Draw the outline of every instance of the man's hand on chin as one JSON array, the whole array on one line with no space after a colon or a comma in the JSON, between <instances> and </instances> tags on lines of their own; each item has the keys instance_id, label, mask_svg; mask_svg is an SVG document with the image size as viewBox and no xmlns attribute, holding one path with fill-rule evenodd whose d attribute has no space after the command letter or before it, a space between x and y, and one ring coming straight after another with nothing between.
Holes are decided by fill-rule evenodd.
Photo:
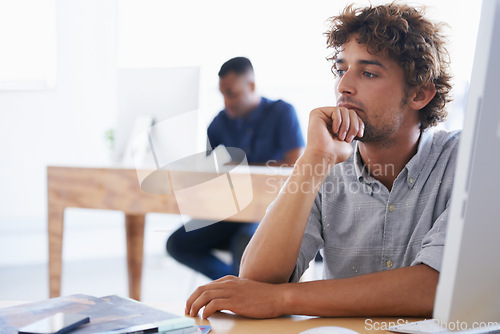
<instances>
[{"instance_id":1,"label":"man's hand on chin","mask_svg":"<svg viewBox=\"0 0 500 334\"><path fill-rule=\"evenodd\" d=\"M240 278L233 276L225 276L208 284L198 287L187 300L185 314L192 316L196 316L202 307L205 307L203 313L203 318L207 318L217 311L224 310L228 310L240 315L253 318L271 318L280 316L284 314L285 302L285 292L286 284L276 284L264 283Z\"/></svg>"}]
</instances>

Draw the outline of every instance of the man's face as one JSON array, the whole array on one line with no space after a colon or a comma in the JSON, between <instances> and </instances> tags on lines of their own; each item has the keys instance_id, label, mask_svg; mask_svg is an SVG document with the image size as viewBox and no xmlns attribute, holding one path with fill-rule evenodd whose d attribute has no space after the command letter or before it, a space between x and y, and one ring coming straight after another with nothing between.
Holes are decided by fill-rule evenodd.
<instances>
[{"instance_id":1,"label":"man's face","mask_svg":"<svg viewBox=\"0 0 500 334\"><path fill-rule=\"evenodd\" d=\"M365 125L364 135L360 140L364 142L375 142L396 140L399 135L405 135L405 127L418 125L418 112L409 109L406 102L404 75L402 68L393 60L384 54L378 55L373 55L368 52L366 46L356 42L355 38L351 38L348 42L343 45L343 49L336 60L336 71L338 76L336 80L336 90L337 106L355 110L358 115L363 121Z\"/></svg>"},{"instance_id":2,"label":"man's face","mask_svg":"<svg viewBox=\"0 0 500 334\"><path fill-rule=\"evenodd\" d=\"M227 114L230 118L236 118L244 116L253 109L253 105L254 85L249 74L241 74L239 75L233 72L230 72L219 80L219 89L224 98L225 109Z\"/></svg>"}]
</instances>

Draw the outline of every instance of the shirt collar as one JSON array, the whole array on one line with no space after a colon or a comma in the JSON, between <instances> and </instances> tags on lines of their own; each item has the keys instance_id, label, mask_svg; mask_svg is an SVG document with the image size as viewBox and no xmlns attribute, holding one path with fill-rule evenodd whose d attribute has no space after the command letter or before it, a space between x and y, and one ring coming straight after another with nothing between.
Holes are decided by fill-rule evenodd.
<instances>
[{"instance_id":1,"label":"shirt collar","mask_svg":"<svg viewBox=\"0 0 500 334\"><path fill-rule=\"evenodd\" d=\"M264 109L265 100L267 100L263 97L262 97L259 104L255 109L250 112L248 116L245 120L245 123L249 124L250 123L252 124L258 121L259 117L260 118L262 113Z\"/></svg>"},{"instance_id":2,"label":"shirt collar","mask_svg":"<svg viewBox=\"0 0 500 334\"><path fill-rule=\"evenodd\" d=\"M428 129L421 133L418 146L417 152L410 160L405 167L407 171L407 175L406 180L408 187L411 189L417 181L420 174L430 153L434 135L434 129Z\"/></svg>"},{"instance_id":3,"label":"shirt collar","mask_svg":"<svg viewBox=\"0 0 500 334\"><path fill-rule=\"evenodd\" d=\"M359 150L359 141L355 141L354 148L354 158L353 156L356 176L359 182L372 183L376 182L377 180L370 175L366 169L361 157Z\"/></svg>"},{"instance_id":4,"label":"shirt collar","mask_svg":"<svg viewBox=\"0 0 500 334\"><path fill-rule=\"evenodd\" d=\"M226 118L235 126L239 129L242 128L246 128L253 125L258 122L262 115L268 100L266 98L262 97L261 96L261 100L259 104L256 108L249 112L248 116L247 117L243 117L231 118L226 114Z\"/></svg>"}]
</instances>

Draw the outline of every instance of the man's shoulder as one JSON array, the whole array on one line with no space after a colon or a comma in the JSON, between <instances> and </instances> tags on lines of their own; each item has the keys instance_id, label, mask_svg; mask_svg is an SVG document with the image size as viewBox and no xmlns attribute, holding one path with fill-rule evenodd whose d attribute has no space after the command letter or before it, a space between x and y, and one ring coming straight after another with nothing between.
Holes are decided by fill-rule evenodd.
<instances>
[{"instance_id":1,"label":"man's shoulder","mask_svg":"<svg viewBox=\"0 0 500 334\"><path fill-rule=\"evenodd\" d=\"M436 173L440 174L443 173L447 173L452 181L457 160L459 143L461 131L459 130L452 131L439 129L428 129L429 133L427 136L431 144L428 149L424 149L417 161L425 166L424 168L429 174Z\"/></svg>"},{"instance_id":2,"label":"man's shoulder","mask_svg":"<svg viewBox=\"0 0 500 334\"><path fill-rule=\"evenodd\" d=\"M215 124L229 120L229 117L228 119L227 115L224 110L222 110L214 117L210 125Z\"/></svg>"},{"instance_id":3,"label":"man's shoulder","mask_svg":"<svg viewBox=\"0 0 500 334\"><path fill-rule=\"evenodd\" d=\"M449 149L457 149L461 133L461 130L453 130L453 131L442 129L431 129L432 135L432 145L435 150L441 150L441 151Z\"/></svg>"},{"instance_id":4,"label":"man's shoulder","mask_svg":"<svg viewBox=\"0 0 500 334\"><path fill-rule=\"evenodd\" d=\"M224 110L222 110L215 116L209 125L207 129L207 133L210 140L214 139L209 137L218 135L220 133L226 129L231 125L227 123L230 122L230 121L226 114Z\"/></svg>"},{"instance_id":5,"label":"man's shoulder","mask_svg":"<svg viewBox=\"0 0 500 334\"><path fill-rule=\"evenodd\" d=\"M271 112L282 113L287 113L292 111L294 112L295 110L293 106L289 103L285 101L280 99L276 100L271 100L267 98L263 97L262 98L262 103L265 109Z\"/></svg>"}]
</instances>

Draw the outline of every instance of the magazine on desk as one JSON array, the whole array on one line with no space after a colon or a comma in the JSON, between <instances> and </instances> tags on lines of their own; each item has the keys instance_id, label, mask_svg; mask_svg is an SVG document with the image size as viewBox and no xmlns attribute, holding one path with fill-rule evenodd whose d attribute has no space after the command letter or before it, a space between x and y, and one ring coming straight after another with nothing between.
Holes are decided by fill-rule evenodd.
<instances>
[{"instance_id":1,"label":"magazine on desk","mask_svg":"<svg viewBox=\"0 0 500 334\"><path fill-rule=\"evenodd\" d=\"M193 318L175 315L146 305L134 300L114 295L99 298L87 295L79 294L54 298L42 301L0 309L0 334L17 334L19 328L49 316L60 312L85 315L90 318L90 322L79 327L71 332L77 334L100 333L145 333L146 329L150 333L188 334L193 333L201 333Z\"/></svg>"}]
</instances>

